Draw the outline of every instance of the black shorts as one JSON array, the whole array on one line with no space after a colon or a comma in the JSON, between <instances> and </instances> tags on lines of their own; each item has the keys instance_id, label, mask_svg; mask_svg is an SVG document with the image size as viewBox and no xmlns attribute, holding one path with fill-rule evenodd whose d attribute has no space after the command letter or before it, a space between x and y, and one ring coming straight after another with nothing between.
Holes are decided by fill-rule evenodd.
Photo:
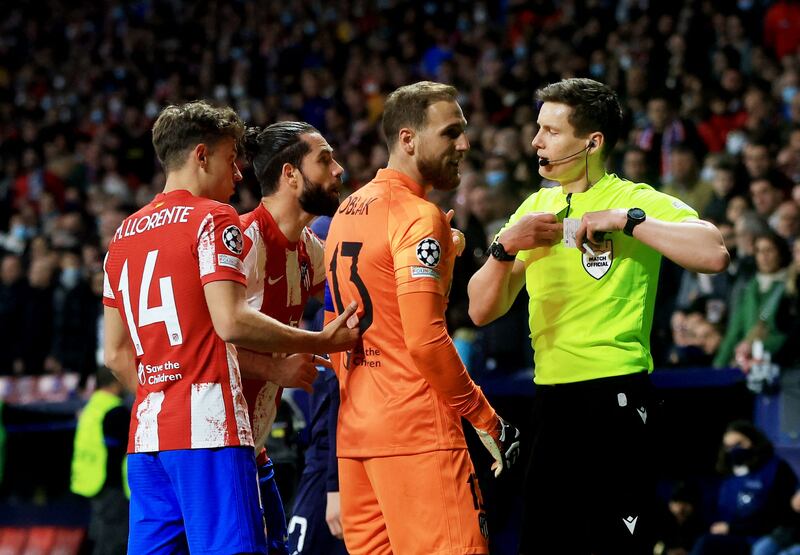
<instances>
[{"instance_id":1,"label":"black shorts","mask_svg":"<svg viewBox=\"0 0 800 555\"><path fill-rule=\"evenodd\" d=\"M642 555L652 552L652 505L654 497L654 483L650 474L649 415L651 409L649 376L645 373L601 379L571 384L536 387L532 424L532 447L525 480L525 506L520 553L527 555Z\"/></svg>"},{"instance_id":2,"label":"black shorts","mask_svg":"<svg viewBox=\"0 0 800 555\"><path fill-rule=\"evenodd\" d=\"M314 554L337 555L348 555L343 541L338 539L331 534L326 521L327 494L326 489L326 476L324 471L312 471L302 473L295 499L291 518L288 525L289 543L289 553L293 555Z\"/></svg>"}]
</instances>

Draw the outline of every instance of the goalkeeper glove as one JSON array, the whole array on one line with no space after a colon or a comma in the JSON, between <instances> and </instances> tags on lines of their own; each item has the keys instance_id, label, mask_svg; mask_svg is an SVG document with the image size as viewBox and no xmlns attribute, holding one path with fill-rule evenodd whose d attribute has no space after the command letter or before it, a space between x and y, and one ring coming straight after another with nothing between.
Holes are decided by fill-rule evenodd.
<instances>
[{"instance_id":1,"label":"goalkeeper glove","mask_svg":"<svg viewBox=\"0 0 800 555\"><path fill-rule=\"evenodd\" d=\"M475 429L479 437L483 444L495 460L491 467L494 472L495 477L498 477L505 468L509 468L516 460L518 456L520 444L519 437L520 433L518 429L498 416L496 425L492 429L488 430Z\"/></svg>"}]
</instances>

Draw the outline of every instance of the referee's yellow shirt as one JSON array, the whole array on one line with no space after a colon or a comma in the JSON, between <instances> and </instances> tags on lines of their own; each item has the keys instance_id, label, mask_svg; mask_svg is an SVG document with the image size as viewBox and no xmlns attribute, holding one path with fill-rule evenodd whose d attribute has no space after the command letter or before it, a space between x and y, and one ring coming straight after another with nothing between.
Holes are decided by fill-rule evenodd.
<instances>
[{"instance_id":1,"label":"referee's yellow shirt","mask_svg":"<svg viewBox=\"0 0 800 555\"><path fill-rule=\"evenodd\" d=\"M650 348L650 337L661 255L641 242L619 231L606 234L604 247L591 256L560 242L553 246L521 251L516 257L526 265L526 287L530 298L529 320L535 365L535 384L562 384L653 370ZM696 211L678 199L657 191L647 184L637 184L607 173L587 192L570 194L568 218L580 219L584 213L609 209L642 208L649 218L677 222L699 218ZM513 224L522 216L531 212L563 213L568 201L561 186L537 191L523 202L503 229Z\"/></svg>"}]
</instances>

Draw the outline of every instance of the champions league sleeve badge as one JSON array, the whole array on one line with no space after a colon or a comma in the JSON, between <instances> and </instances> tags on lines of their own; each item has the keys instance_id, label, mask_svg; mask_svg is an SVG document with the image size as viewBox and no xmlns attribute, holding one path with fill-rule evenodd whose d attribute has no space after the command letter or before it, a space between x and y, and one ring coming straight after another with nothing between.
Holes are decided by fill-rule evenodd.
<instances>
[{"instance_id":1,"label":"champions league sleeve badge","mask_svg":"<svg viewBox=\"0 0 800 555\"><path fill-rule=\"evenodd\" d=\"M239 255L243 252L243 239L241 230L236 225L230 225L225 228L222 234L222 241L226 248L234 254Z\"/></svg>"},{"instance_id":2,"label":"champions league sleeve badge","mask_svg":"<svg viewBox=\"0 0 800 555\"><path fill-rule=\"evenodd\" d=\"M428 237L419 242L416 248L416 255L419 261L424 265L430 268L435 268L439 263L441 255L440 243L434 238Z\"/></svg>"},{"instance_id":3,"label":"champions league sleeve badge","mask_svg":"<svg viewBox=\"0 0 800 555\"><path fill-rule=\"evenodd\" d=\"M599 280L609 272L613 261L613 241L610 239L606 239L601 247L594 247L594 253L593 255L588 252L582 254L582 266L587 273L596 280Z\"/></svg>"}]
</instances>

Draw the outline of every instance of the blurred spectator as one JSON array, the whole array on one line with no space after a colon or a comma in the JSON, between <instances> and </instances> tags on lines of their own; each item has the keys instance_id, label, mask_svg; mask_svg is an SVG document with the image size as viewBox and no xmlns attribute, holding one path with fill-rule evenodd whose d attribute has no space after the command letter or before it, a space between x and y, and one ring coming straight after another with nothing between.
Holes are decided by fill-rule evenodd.
<instances>
[{"instance_id":1,"label":"blurred spectator","mask_svg":"<svg viewBox=\"0 0 800 555\"><path fill-rule=\"evenodd\" d=\"M749 188L751 201L755 210L759 217L766 221L770 221L775 211L784 199L784 194L769 178L757 178L751 181Z\"/></svg>"},{"instance_id":2,"label":"blurred spectator","mask_svg":"<svg viewBox=\"0 0 800 555\"><path fill-rule=\"evenodd\" d=\"M662 521L658 527L658 539L653 555L687 555L697 539L703 531L703 525L699 515L700 492L698 488L686 482L680 481L673 486L667 505L667 510L663 511Z\"/></svg>"},{"instance_id":3,"label":"blurred spectator","mask_svg":"<svg viewBox=\"0 0 800 555\"><path fill-rule=\"evenodd\" d=\"M648 173L646 154L643 150L637 147L628 147L624 153L620 175L626 179L638 183L648 183L657 188L658 180L651 178Z\"/></svg>"},{"instance_id":4,"label":"blurred spectator","mask_svg":"<svg viewBox=\"0 0 800 555\"><path fill-rule=\"evenodd\" d=\"M0 374L11 374L15 366L20 367L21 324L23 311L25 284L23 268L21 258L13 254L6 254L0 262Z\"/></svg>"},{"instance_id":5,"label":"blurred spectator","mask_svg":"<svg viewBox=\"0 0 800 555\"><path fill-rule=\"evenodd\" d=\"M647 124L640 134L636 145L648 154L648 166L653 173L660 176L662 182L670 181L671 175L670 161L673 149L680 145L688 148L700 156L704 153L704 148L692 123L682 119L677 116L673 105L666 95L657 95L651 97L647 104Z\"/></svg>"},{"instance_id":6,"label":"blurred spectator","mask_svg":"<svg viewBox=\"0 0 800 555\"><path fill-rule=\"evenodd\" d=\"M679 311L674 312L672 317L673 345L669 355L669 362L675 366L692 366L697 367L706 366L710 364L720 344L722 337L717 327L708 320L707 314L698 310Z\"/></svg>"},{"instance_id":7,"label":"blurred spectator","mask_svg":"<svg viewBox=\"0 0 800 555\"><path fill-rule=\"evenodd\" d=\"M722 439L718 457L717 470L722 476L715 519L708 532L699 539L691 551L691 555L749 555L753 543L759 538L770 533L776 526L792 522L790 500L797 488L798 482L793 470L786 462L776 456L772 445L763 433L747 421L735 421L728 425Z\"/></svg>"},{"instance_id":8,"label":"blurred spectator","mask_svg":"<svg viewBox=\"0 0 800 555\"><path fill-rule=\"evenodd\" d=\"M783 367L800 368L800 341L793 340L800 337L800 241L795 241L792 247L792 262L789 267L787 274L786 290L787 302L782 304L776 317L776 323L786 336L793 339L785 342L783 346L775 356L775 362Z\"/></svg>"},{"instance_id":9,"label":"blurred spectator","mask_svg":"<svg viewBox=\"0 0 800 555\"><path fill-rule=\"evenodd\" d=\"M791 245L793 244L800 235L800 207L792 200L786 200L780 204L775 212L774 223L773 227L774 231Z\"/></svg>"},{"instance_id":10,"label":"blurred spectator","mask_svg":"<svg viewBox=\"0 0 800 555\"><path fill-rule=\"evenodd\" d=\"M774 159L771 154L771 145L758 139L745 145L742 155L742 159L745 171L745 178L748 183L752 184L755 180L767 179L773 187L782 191L788 191L792 185L787 176L776 170Z\"/></svg>"},{"instance_id":11,"label":"blurred spectator","mask_svg":"<svg viewBox=\"0 0 800 555\"><path fill-rule=\"evenodd\" d=\"M776 325L776 317L783 302L788 302L785 298L787 275L787 267L792 259L786 241L773 233L767 233L755 237L755 248L756 275L748 282L735 302L723 341L713 363L715 367L726 367L732 363L746 371L750 369L752 344L754 340L762 340L765 350L773 354L777 353L787 338Z\"/></svg>"},{"instance_id":12,"label":"blurred spectator","mask_svg":"<svg viewBox=\"0 0 800 555\"><path fill-rule=\"evenodd\" d=\"M51 372L72 371L80 374L84 384L87 376L95 372L95 346L97 342L96 321L101 312L93 296L91 288L82 272L80 257L73 252L66 252L61 255L60 264L61 268L57 283L53 292L53 341L51 350L44 366Z\"/></svg>"},{"instance_id":13,"label":"blurred spectator","mask_svg":"<svg viewBox=\"0 0 800 555\"><path fill-rule=\"evenodd\" d=\"M703 218L706 218L718 224L726 220L726 211L730 200L734 193L735 181L735 171L733 165L724 161L720 161L714 166L711 186L713 193L701 214Z\"/></svg>"},{"instance_id":14,"label":"blurred spectator","mask_svg":"<svg viewBox=\"0 0 800 555\"><path fill-rule=\"evenodd\" d=\"M670 166L669 177L665 182L661 190L665 193L684 201L699 213L703 213L713 197L714 193L711 184L700 179L695 153L688 147L681 145L677 145L670 151L669 168Z\"/></svg>"},{"instance_id":15,"label":"blurred spectator","mask_svg":"<svg viewBox=\"0 0 800 555\"><path fill-rule=\"evenodd\" d=\"M766 11L764 22L764 37L765 45L772 50L779 60L788 55L796 53L800 44L800 4L795 0L778 0Z\"/></svg>"},{"instance_id":16,"label":"blurred spectator","mask_svg":"<svg viewBox=\"0 0 800 555\"><path fill-rule=\"evenodd\" d=\"M41 374L45 369L45 362L48 357L53 338L53 287L52 280L54 269L51 259L46 256L41 256L31 261L28 273L28 285L23 296L22 315L20 322L20 336L21 366L14 368L16 372L32 375ZM48 366L47 370L51 370L53 366Z\"/></svg>"}]
</instances>

